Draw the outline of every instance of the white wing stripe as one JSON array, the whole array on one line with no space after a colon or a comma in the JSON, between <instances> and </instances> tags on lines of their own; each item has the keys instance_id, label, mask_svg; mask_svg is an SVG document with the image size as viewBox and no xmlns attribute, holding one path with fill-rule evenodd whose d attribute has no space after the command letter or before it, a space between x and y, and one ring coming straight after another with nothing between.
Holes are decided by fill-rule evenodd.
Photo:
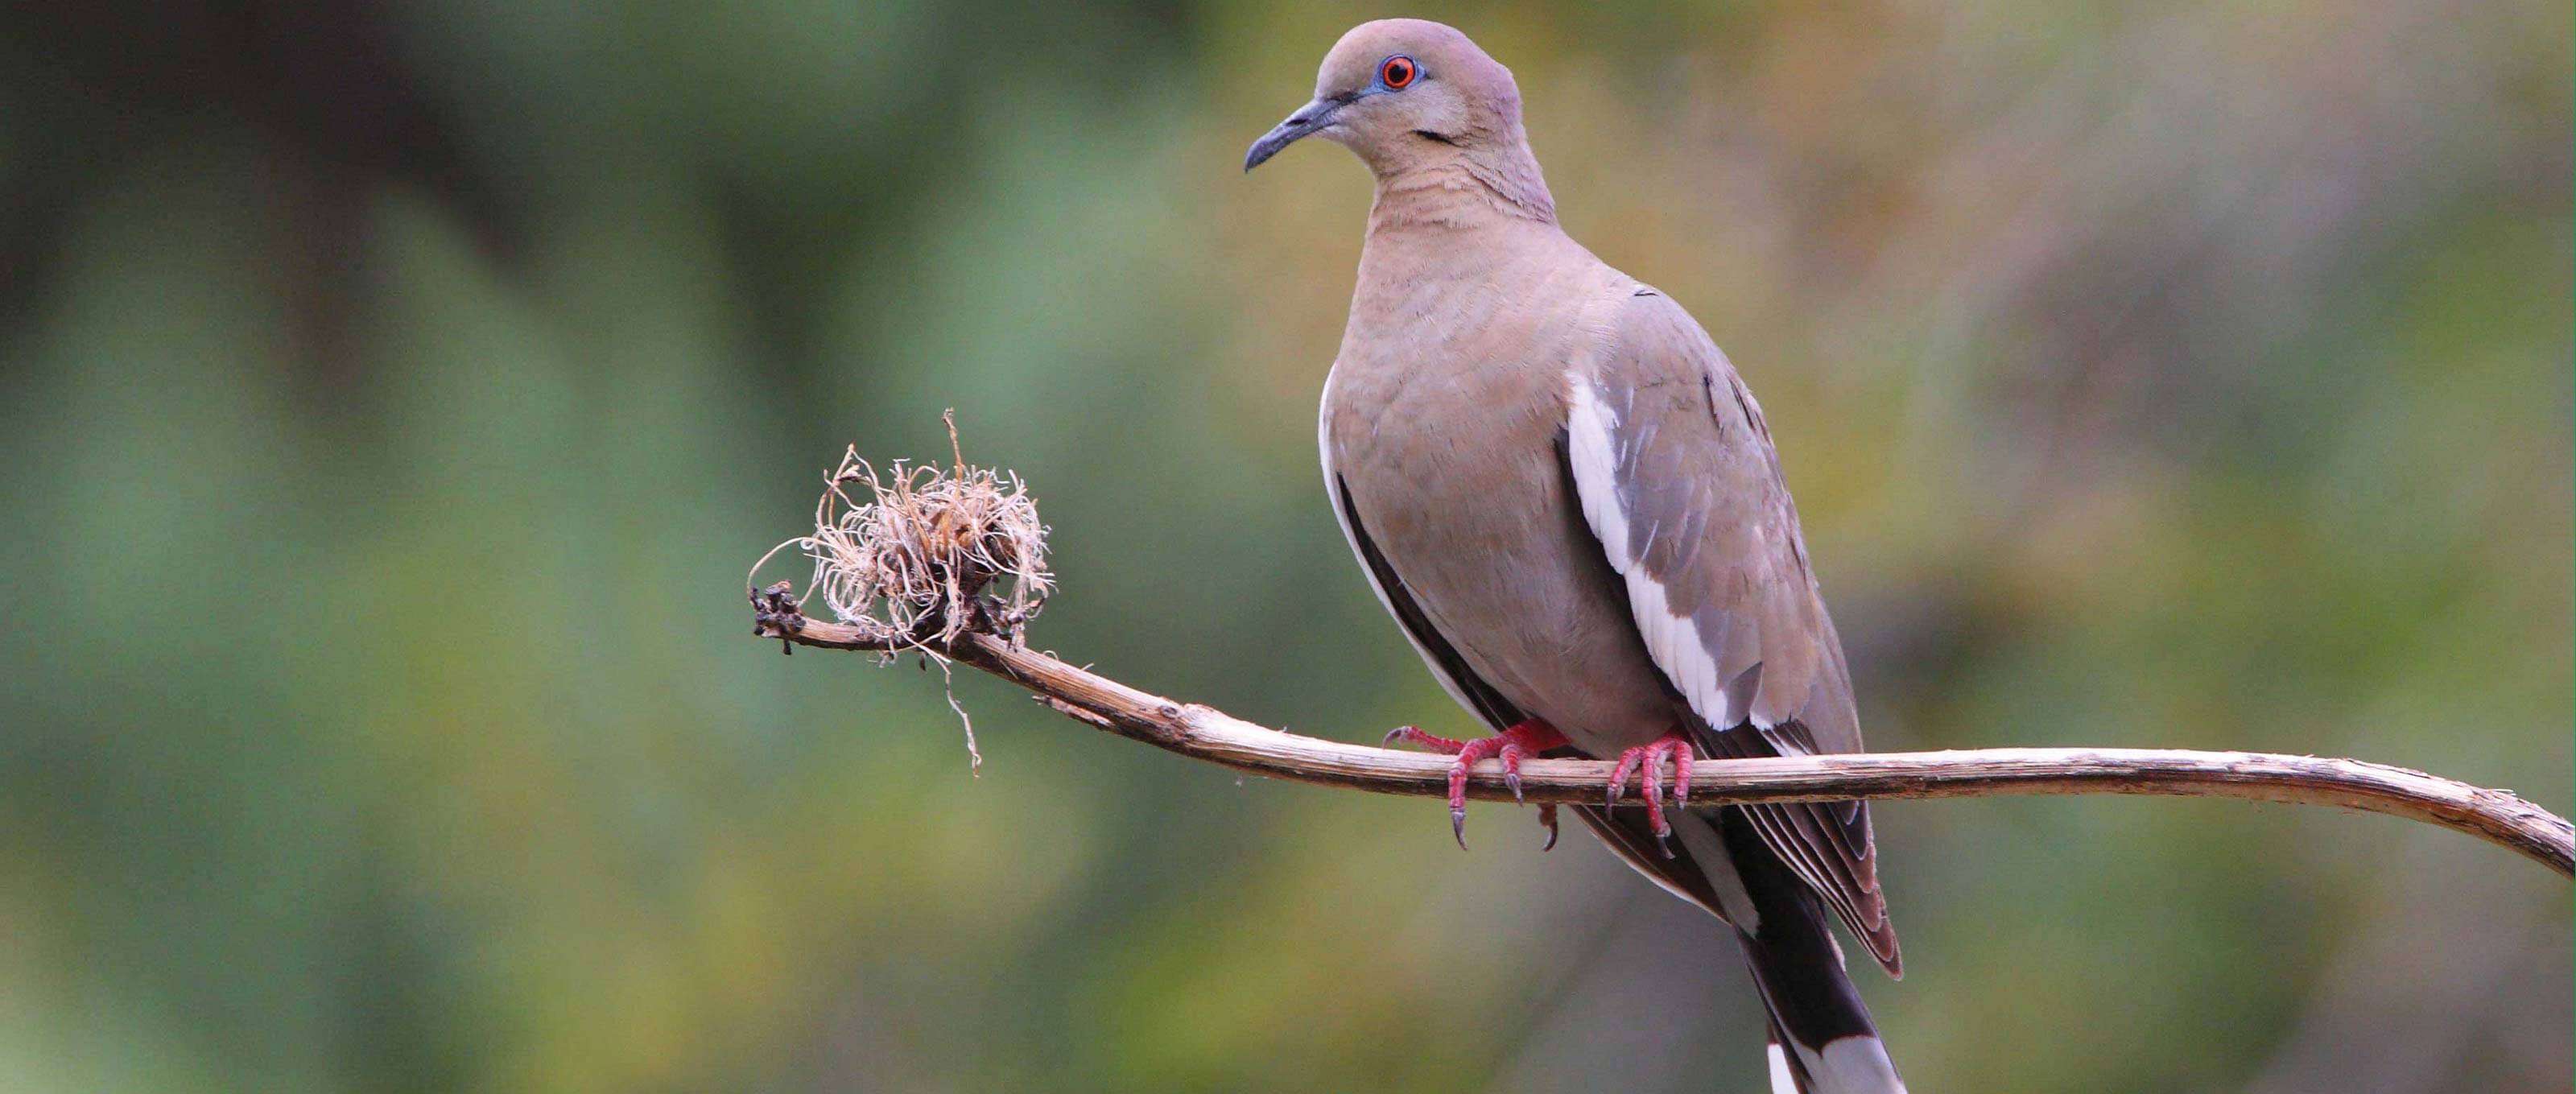
<instances>
[{"instance_id":1,"label":"white wing stripe","mask_svg":"<svg viewBox=\"0 0 2576 1094\"><path fill-rule=\"evenodd\" d=\"M1635 622L1650 654L1693 708L1716 729L1728 728L1729 696L1714 653L1708 649L1693 622L1672 607L1664 587L1641 566L1631 548L1630 523L1619 496L1614 436L1621 422L1605 405L1597 385L1577 367L1566 374L1569 394L1568 458L1581 508L1615 572L1624 576Z\"/></svg>"}]
</instances>

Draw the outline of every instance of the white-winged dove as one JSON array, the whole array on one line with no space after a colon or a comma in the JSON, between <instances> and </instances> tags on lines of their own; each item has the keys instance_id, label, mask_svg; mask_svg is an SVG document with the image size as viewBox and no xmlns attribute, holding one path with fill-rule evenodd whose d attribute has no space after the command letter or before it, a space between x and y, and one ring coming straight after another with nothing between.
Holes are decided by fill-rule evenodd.
<instances>
[{"instance_id":1,"label":"white-winged dove","mask_svg":"<svg viewBox=\"0 0 2576 1094\"><path fill-rule=\"evenodd\" d=\"M1844 655L1805 555L1800 529L1761 410L1724 354L1679 304L1603 263L1564 233L1523 130L1518 89L1509 71L1450 26L1389 19L1353 28L1322 61L1314 98L1249 148L1247 172L1298 139L1317 134L1358 154L1376 182L1349 322L1324 394L1319 435L1330 500L1375 590L1447 691L1496 733L1460 743L1404 728L1391 735L1453 752L1452 825L1463 825L1463 775L1475 759L1547 753L1620 759L1609 800L1640 764L1646 808L1577 807L1586 824L1637 871L1733 925L1769 1014L1774 1088L1837 1094L1903 1090L1826 924L1830 909L1892 975L1900 973L1898 944L1878 885L1869 815L1861 802L1687 809L1689 759L1860 751L1862 745ZM1677 760L1672 811L1660 805L1662 763Z\"/></svg>"}]
</instances>

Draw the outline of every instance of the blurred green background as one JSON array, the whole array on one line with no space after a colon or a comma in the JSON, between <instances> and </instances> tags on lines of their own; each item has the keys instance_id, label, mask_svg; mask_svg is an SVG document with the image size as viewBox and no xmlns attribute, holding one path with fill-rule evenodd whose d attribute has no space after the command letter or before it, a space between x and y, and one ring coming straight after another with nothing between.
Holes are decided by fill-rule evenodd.
<instances>
[{"instance_id":1,"label":"blurred green background","mask_svg":"<svg viewBox=\"0 0 2576 1094\"><path fill-rule=\"evenodd\" d=\"M740 580L755 555L798 530L844 443L879 458L944 454L940 409L958 407L969 457L1025 474L1050 519L1063 587L1034 640L1138 685L1347 741L1405 722L1467 729L1372 600L1320 497L1311 409L1340 332L1369 191L1360 166L1320 143L1242 177L1243 146L1307 96L1322 51L1373 9L1312 2L591 4L125 1L10 5L0 25L0 789L0 1089L37 1091L1675 1091L1760 1089L1760 1016L1720 929L1631 876L1582 836L1542 858L1527 814L1480 806L1461 855L1436 804L1245 780L1084 730L989 680L960 678L988 762L974 779L936 677L751 641ZM1676 3L1432 3L1519 73L1534 141L1574 235L1695 310L1769 407L1880 749L2108 743L2357 755L2516 790L2571 809L2571 10L2544 2ZM2571 891L2540 867L2454 833L2317 809L2100 797L1890 803L1878 823L1910 978L1860 977L1916 1090L2566 1091L2571 1087Z\"/></svg>"}]
</instances>

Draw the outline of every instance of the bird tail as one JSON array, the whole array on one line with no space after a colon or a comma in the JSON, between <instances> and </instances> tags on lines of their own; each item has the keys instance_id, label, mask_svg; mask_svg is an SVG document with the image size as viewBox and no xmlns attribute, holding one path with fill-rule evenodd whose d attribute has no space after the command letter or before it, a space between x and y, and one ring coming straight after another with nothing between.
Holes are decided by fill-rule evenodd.
<instances>
[{"instance_id":1,"label":"bird tail","mask_svg":"<svg viewBox=\"0 0 2576 1094\"><path fill-rule=\"evenodd\" d=\"M1773 1094L1905 1094L1906 1089L1872 1023L1869 1015L1828 943L1823 949L1778 943L1740 930L1738 935L1769 1014L1768 1056ZM1822 920L1809 921L1820 929Z\"/></svg>"},{"instance_id":2,"label":"bird tail","mask_svg":"<svg viewBox=\"0 0 2576 1094\"><path fill-rule=\"evenodd\" d=\"M1822 902L1779 861L1738 818L1729 817L1720 827L1756 915L1736 924L1737 937L1768 1014L1768 1054L1773 1094L1905 1094L1904 1086L1846 969Z\"/></svg>"},{"instance_id":3,"label":"bird tail","mask_svg":"<svg viewBox=\"0 0 2576 1094\"><path fill-rule=\"evenodd\" d=\"M1905 1088L1886 1052L1867 1009L1848 976L1824 901L1774 853L1739 807L1672 811L1674 857L1665 857L1641 810L1578 805L1575 812L1615 853L1654 882L1732 924L1768 1014L1770 1069L1774 1094L1904 1094Z\"/></svg>"}]
</instances>

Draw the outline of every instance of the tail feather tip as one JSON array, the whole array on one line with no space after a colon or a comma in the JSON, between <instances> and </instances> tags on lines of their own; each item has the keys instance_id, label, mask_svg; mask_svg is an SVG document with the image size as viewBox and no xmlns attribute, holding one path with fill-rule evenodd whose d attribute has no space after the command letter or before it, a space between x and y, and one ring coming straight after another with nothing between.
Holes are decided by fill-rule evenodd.
<instances>
[{"instance_id":1,"label":"tail feather tip","mask_svg":"<svg viewBox=\"0 0 2576 1094\"><path fill-rule=\"evenodd\" d=\"M1906 1094L1906 1089L1880 1039L1874 1036L1846 1036L1827 1042L1820 1051L1812 1052L1801 1046L1796 1049L1812 1084L1808 1094ZM1773 1044L1775 1076L1786 1068L1787 1059L1779 1054L1781 1046Z\"/></svg>"}]
</instances>

